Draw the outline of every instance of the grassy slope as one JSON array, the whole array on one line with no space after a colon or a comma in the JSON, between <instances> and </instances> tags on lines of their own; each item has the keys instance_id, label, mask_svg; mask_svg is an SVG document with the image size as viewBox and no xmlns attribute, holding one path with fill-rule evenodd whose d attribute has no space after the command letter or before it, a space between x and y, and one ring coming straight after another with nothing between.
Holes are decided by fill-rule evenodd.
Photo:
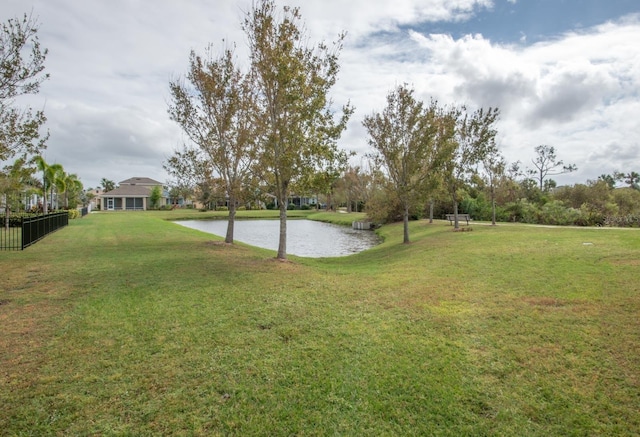
<instances>
[{"instance_id":1,"label":"grassy slope","mask_svg":"<svg viewBox=\"0 0 640 437\"><path fill-rule=\"evenodd\" d=\"M170 213L94 214L76 221L22 253L0 253L0 405L0 435L92 434L273 435L309 434L382 435L637 435L640 431L640 355L636 347L640 342L640 232L632 230L546 228L503 225L496 227L474 225L473 232L453 233L445 223L412 222L410 245L401 245L401 226L383 227L384 244L349 258L272 260L275 253L242 245L224 246L215 237L159 220L185 213Z\"/></svg>"}]
</instances>

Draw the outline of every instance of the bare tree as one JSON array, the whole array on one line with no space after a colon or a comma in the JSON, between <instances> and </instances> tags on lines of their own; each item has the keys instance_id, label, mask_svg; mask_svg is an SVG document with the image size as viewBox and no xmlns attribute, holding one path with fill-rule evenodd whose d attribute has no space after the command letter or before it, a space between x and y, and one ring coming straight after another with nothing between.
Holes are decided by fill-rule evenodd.
<instances>
[{"instance_id":1,"label":"bare tree","mask_svg":"<svg viewBox=\"0 0 640 437\"><path fill-rule=\"evenodd\" d=\"M564 165L563 161L557 159L554 146L540 145L535 148L536 156L532 161L534 168L528 171L531 175L536 177L540 190L544 190L544 183L548 176L558 175L576 171L578 167L574 164Z\"/></svg>"}]
</instances>

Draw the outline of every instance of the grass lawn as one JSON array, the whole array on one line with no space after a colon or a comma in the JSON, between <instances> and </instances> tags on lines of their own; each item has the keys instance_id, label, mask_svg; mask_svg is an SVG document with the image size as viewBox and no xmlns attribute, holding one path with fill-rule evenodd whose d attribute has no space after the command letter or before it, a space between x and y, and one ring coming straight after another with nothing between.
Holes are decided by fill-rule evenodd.
<instances>
[{"instance_id":1,"label":"grass lawn","mask_svg":"<svg viewBox=\"0 0 640 437\"><path fill-rule=\"evenodd\" d=\"M506 435L510 436L589 435L640 435L640 230L551 228L520 225L472 225L473 231L453 233L447 222L411 222L411 245L402 245L402 225L385 226L379 231L386 242L366 252L345 258L273 260L276 253L240 244L224 245L219 238L173 224L163 219L205 217L203 212L98 213L79 219L22 252L0 252L0 435ZM315 218L348 222L361 215L324 214ZM314 219L314 212L295 212Z\"/></svg>"}]
</instances>

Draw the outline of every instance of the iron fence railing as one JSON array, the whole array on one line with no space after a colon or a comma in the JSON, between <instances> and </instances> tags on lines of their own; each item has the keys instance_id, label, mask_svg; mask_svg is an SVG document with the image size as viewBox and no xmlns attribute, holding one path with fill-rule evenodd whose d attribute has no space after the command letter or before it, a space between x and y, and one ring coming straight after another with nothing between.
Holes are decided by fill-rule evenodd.
<instances>
[{"instance_id":1,"label":"iron fence railing","mask_svg":"<svg viewBox=\"0 0 640 437\"><path fill-rule=\"evenodd\" d=\"M2 226L0 229L0 250L23 250L33 244L40 240L50 233L68 225L69 215L67 211L46 214L33 216L23 216L11 217L7 226L6 221L2 221Z\"/></svg>"},{"instance_id":2,"label":"iron fence railing","mask_svg":"<svg viewBox=\"0 0 640 437\"><path fill-rule=\"evenodd\" d=\"M19 226L12 226L16 223L13 219L8 223L6 222L6 218L3 217L0 221L1 221L0 232L0 250L22 250L22 245L21 234L22 236L21 219Z\"/></svg>"}]
</instances>

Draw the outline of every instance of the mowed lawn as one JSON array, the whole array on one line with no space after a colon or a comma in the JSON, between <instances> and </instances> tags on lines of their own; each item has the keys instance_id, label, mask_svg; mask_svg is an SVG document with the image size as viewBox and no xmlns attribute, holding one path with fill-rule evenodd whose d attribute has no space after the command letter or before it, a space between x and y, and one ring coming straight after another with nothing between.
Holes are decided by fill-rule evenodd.
<instances>
[{"instance_id":1,"label":"mowed lawn","mask_svg":"<svg viewBox=\"0 0 640 437\"><path fill-rule=\"evenodd\" d=\"M402 245L402 225L385 226L379 231L386 241L370 251L347 258L274 260L275 252L240 245L224 246L221 239L165 221L183 212L97 213L75 221L23 252L0 252L0 435L354 435L518 435L640 435L640 230L555 228L505 224L494 227L473 223L473 232L453 232L446 221L411 223L412 244ZM343 215L323 214L320 218L351 221Z\"/></svg>"}]
</instances>

